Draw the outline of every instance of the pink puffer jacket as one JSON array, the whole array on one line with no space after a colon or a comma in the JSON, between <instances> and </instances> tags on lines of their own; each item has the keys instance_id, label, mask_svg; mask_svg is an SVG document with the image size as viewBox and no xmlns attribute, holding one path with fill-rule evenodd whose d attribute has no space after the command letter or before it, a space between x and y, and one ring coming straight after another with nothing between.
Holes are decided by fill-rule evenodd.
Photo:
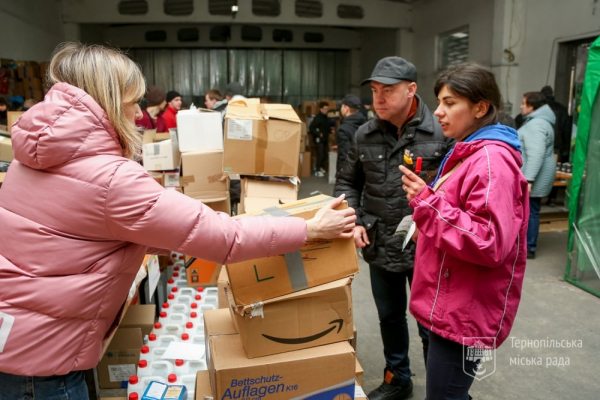
<instances>
[{"instance_id":1,"label":"pink puffer jacket","mask_svg":"<svg viewBox=\"0 0 600 400\"><path fill-rule=\"evenodd\" d=\"M448 173L459 161L463 162L435 193L427 186L410 204L414 209L413 218L419 230L413 281L411 289L410 310L417 320L433 332L449 340L470 346L479 341L494 348L501 345L510 333L519 305L526 263L526 236L529 211L527 182L520 170L522 163L520 153L509 144L495 140L478 140L471 142L458 142L445 164L441 175Z\"/></svg>"},{"instance_id":2,"label":"pink puffer jacket","mask_svg":"<svg viewBox=\"0 0 600 400\"><path fill-rule=\"evenodd\" d=\"M13 127L12 136L15 160L10 167L0 192L0 225L2 229L0 240L0 371L20 375L45 376L92 368L99 362L104 339L123 305L130 287L148 249L152 248L173 250L220 263L225 263L296 251L306 241L306 222L298 218L248 218L235 220L175 191L167 191L152 179L140 165L124 158L115 132L101 107L85 91L60 82L50 90L44 101L25 113Z\"/></svg>"}]
</instances>

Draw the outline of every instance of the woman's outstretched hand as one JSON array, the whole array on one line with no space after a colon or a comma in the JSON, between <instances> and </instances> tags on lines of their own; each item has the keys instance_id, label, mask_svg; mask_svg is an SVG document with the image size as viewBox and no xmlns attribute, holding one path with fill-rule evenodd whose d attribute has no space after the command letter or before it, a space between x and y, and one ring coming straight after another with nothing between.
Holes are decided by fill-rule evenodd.
<instances>
[{"instance_id":1,"label":"woman's outstretched hand","mask_svg":"<svg viewBox=\"0 0 600 400\"><path fill-rule=\"evenodd\" d=\"M355 226L356 217L354 208L349 208L337 211L333 210L343 202L345 195L342 195L325 205L312 219L307 221L307 240L318 238L324 239L345 238L353 238L353 230Z\"/></svg>"}]
</instances>

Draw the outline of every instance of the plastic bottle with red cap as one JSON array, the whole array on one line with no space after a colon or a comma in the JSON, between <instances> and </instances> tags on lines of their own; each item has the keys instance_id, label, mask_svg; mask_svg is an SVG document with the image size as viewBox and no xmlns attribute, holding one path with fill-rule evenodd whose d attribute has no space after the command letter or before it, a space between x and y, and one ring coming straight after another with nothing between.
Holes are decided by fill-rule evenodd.
<instances>
[{"instance_id":1,"label":"plastic bottle with red cap","mask_svg":"<svg viewBox=\"0 0 600 400\"><path fill-rule=\"evenodd\" d=\"M140 353L140 360L144 360L149 361L151 360L151 354L149 346L145 345L146 346L142 346Z\"/></svg>"},{"instance_id":2,"label":"plastic bottle with red cap","mask_svg":"<svg viewBox=\"0 0 600 400\"><path fill-rule=\"evenodd\" d=\"M129 400L137 400L141 398L141 394L144 392L141 381L137 375L134 375L129 378L127 388L127 395Z\"/></svg>"}]
</instances>

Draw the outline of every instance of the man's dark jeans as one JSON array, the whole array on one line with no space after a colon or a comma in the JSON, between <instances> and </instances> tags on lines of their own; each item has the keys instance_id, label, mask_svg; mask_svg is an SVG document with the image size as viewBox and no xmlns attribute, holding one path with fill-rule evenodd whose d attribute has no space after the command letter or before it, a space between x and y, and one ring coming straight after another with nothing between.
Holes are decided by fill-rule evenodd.
<instances>
[{"instance_id":1,"label":"man's dark jeans","mask_svg":"<svg viewBox=\"0 0 600 400\"><path fill-rule=\"evenodd\" d=\"M384 347L384 354L386 361L386 366L399 374L401 378L401 385L407 385L411 376L410 363L408 354L409 348L409 333L406 315L408 302L407 282L412 285L413 269L403 272L392 272L376 267L370 267L371 286L379 317L381 334ZM419 323L418 325L419 335L422 339L424 359L426 363L429 343L429 331Z\"/></svg>"}]
</instances>

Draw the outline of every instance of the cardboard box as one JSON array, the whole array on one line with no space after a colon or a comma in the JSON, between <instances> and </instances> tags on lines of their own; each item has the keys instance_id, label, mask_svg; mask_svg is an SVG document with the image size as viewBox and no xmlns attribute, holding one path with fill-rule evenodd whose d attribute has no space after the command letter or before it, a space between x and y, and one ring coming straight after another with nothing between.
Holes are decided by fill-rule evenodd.
<instances>
[{"instance_id":1,"label":"cardboard box","mask_svg":"<svg viewBox=\"0 0 600 400\"><path fill-rule=\"evenodd\" d=\"M135 305L128 308L119 326L121 328L140 328L143 336L150 334L153 328L156 314L156 306L152 304L150 305Z\"/></svg>"},{"instance_id":2,"label":"cardboard box","mask_svg":"<svg viewBox=\"0 0 600 400\"><path fill-rule=\"evenodd\" d=\"M32 78L27 78L23 79L23 85L26 91L30 90L31 89L38 90L42 90L42 81L40 78L36 77L30 77Z\"/></svg>"},{"instance_id":3,"label":"cardboard box","mask_svg":"<svg viewBox=\"0 0 600 400\"><path fill-rule=\"evenodd\" d=\"M12 146L12 142L10 138L2 136L0 136L0 161L8 162L12 162L14 157L13 152Z\"/></svg>"},{"instance_id":4,"label":"cardboard box","mask_svg":"<svg viewBox=\"0 0 600 400\"><path fill-rule=\"evenodd\" d=\"M270 207L290 203L296 201L298 197L298 185L288 181L266 181L244 178L241 183L242 188L241 201L238 211L240 214L258 211Z\"/></svg>"},{"instance_id":5,"label":"cardboard box","mask_svg":"<svg viewBox=\"0 0 600 400\"><path fill-rule=\"evenodd\" d=\"M309 151L305 152L301 152L299 156L299 177L302 178L307 178L311 177L311 171L312 173L311 164L311 153L312 152Z\"/></svg>"},{"instance_id":6,"label":"cardboard box","mask_svg":"<svg viewBox=\"0 0 600 400\"><path fill-rule=\"evenodd\" d=\"M227 113L225 119L225 133L223 170L228 173L235 173L249 175L298 176L298 159L301 129L301 121L291 106L286 104L260 104L257 99L249 99L245 102L230 104L227 108Z\"/></svg>"},{"instance_id":7,"label":"cardboard box","mask_svg":"<svg viewBox=\"0 0 600 400\"><path fill-rule=\"evenodd\" d=\"M156 130L148 130L144 132L143 139L143 162L145 169L150 171L163 170L170 170L179 169L181 161L181 156L178 148L176 135L171 135L171 138L167 140L159 140L163 138L157 135Z\"/></svg>"},{"instance_id":8,"label":"cardboard box","mask_svg":"<svg viewBox=\"0 0 600 400\"><path fill-rule=\"evenodd\" d=\"M162 178L163 186L166 188L176 188L180 189L181 182L180 181L180 172L176 170L174 171L164 171L162 174ZM179 190L182 192L183 194L183 190Z\"/></svg>"},{"instance_id":9,"label":"cardboard box","mask_svg":"<svg viewBox=\"0 0 600 400\"><path fill-rule=\"evenodd\" d=\"M196 259L187 270L186 275L187 281L189 286L216 286L219 275L223 265L217 263L200 259ZM186 262L191 259L190 255L185 257Z\"/></svg>"},{"instance_id":10,"label":"cardboard box","mask_svg":"<svg viewBox=\"0 0 600 400\"><path fill-rule=\"evenodd\" d=\"M228 196L228 176L222 172L223 151L219 150L218 151L196 152L186 152L181 155L182 165L182 175L180 179L184 194L196 199L206 200L207 199L222 199Z\"/></svg>"},{"instance_id":11,"label":"cardboard box","mask_svg":"<svg viewBox=\"0 0 600 400\"><path fill-rule=\"evenodd\" d=\"M230 309L236 328L248 357L252 358L298 350L348 340L352 337L353 331L352 298L351 288L352 276L336 281L265 301L258 304L246 306L235 306L230 290L226 290L231 305Z\"/></svg>"},{"instance_id":12,"label":"cardboard box","mask_svg":"<svg viewBox=\"0 0 600 400\"><path fill-rule=\"evenodd\" d=\"M353 336L349 341L350 344L354 349L356 352L357 346L357 330L355 326L353 328Z\"/></svg>"},{"instance_id":13,"label":"cardboard box","mask_svg":"<svg viewBox=\"0 0 600 400\"><path fill-rule=\"evenodd\" d=\"M211 388L210 383L210 376L208 370L204 370L198 372L196 376L196 384L195 388L194 399L187 399L190 400L206 400L205 396L212 399L213 397Z\"/></svg>"},{"instance_id":14,"label":"cardboard box","mask_svg":"<svg viewBox=\"0 0 600 400\"><path fill-rule=\"evenodd\" d=\"M225 198L204 199L200 199L205 205L209 207L213 210L217 212L222 212L226 214L231 215L231 205L230 200L228 192Z\"/></svg>"},{"instance_id":15,"label":"cardboard box","mask_svg":"<svg viewBox=\"0 0 600 400\"><path fill-rule=\"evenodd\" d=\"M24 82L16 81L12 83L11 95L14 96L25 96L25 89L23 83Z\"/></svg>"},{"instance_id":16,"label":"cardboard box","mask_svg":"<svg viewBox=\"0 0 600 400\"><path fill-rule=\"evenodd\" d=\"M368 400L367 396L364 391L361 385L360 386L358 382L356 382L354 400Z\"/></svg>"},{"instance_id":17,"label":"cardboard box","mask_svg":"<svg viewBox=\"0 0 600 400\"><path fill-rule=\"evenodd\" d=\"M322 102L324 102L328 103L329 107L329 111L336 110L337 108L337 104L335 100L327 99L318 99L316 103L318 108L318 104Z\"/></svg>"},{"instance_id":18,"label":"cardboard box","mask_svg":"<svg viewBox=\"0 0 600 400\"><path fill-rule=\"evenodd\" d=\"M277 400L326 398L331 399L350 399L354 398L355 382L355 358L354 351L346 341L274 355L250 359L246 357L239 335L236 333L228 310L207 310L205 314L205 334L207 342L207 361L212 391L215 399L236 398L244 398Z\"/></svg>"},{"instance_id":19,"label":"cardboard box","mask_svg":"<svg viewBox=\"0 0 600 400\"><path fill-rule=\"evenodd\" d=\"M227 265L227 270L236 305L248 305L337 280L359 272L357 255L353 239L339 239L327 240L319 239L307 242L298 252L252 260ZM319 195L289 204L251 213L244 215L283 216L292 216L308 219L312 218L322 207L334 198L323 195ZM337 209L347 208L347 203L343 202Z\"/></svg>"},{"instance_id":20,"label":"cardboard box","mask_svg":"<svg viewBox=\"0 0 600 400\"><path fill-rule=\"evenodd\" d=\"M0 172L0 189L2 185L6 176L6 172ZM225 268L222 269L225 270Z\"/></svg>"},{"instance_id":21,"label":"cardboard box","mask_svg":"<svg viewBox=\"0 0 600 400\"><path fill-rule=\"evenodd\" d=\"M12 127L13 124L25 113L21 111L8 111L7 114L7 123L8 131L10 134Z\"/></svg>"},{"instance_id":22,"label":"cardboard box","mask_svg":"<svg viewBox=\"0 0 600 400\"><path fill-rule=\"evenodd\" d=\"M44 93L42 89L25 88L25 98L28 99L33 99L39 102L43 101L44 97Z\"/></svg>"},{"instance_id":23,"label":"cardboard box","mask_svg":"<svg viewBox=\"0 0 600 400\"><path fill-rule=\"evenodd\" d=\"M363 384L364 369L363 369L358 360L357 358L356 361L355 366L356 380L361 387Z\"/></svg>"},{"instance_id":24,"label":"cardboard box","mask_svg":"<svg viewBox=\"0 0 600 400\"><path fill-rule=\"evenodd\" d=\"M18 66L17 69L17 75L19 79L23 79L33 77L39 77L40 73L39 68L38 66Z\"/></svg>"},{"instance_id":25,"label":"cardboard box","mask_svg":"<svg viewBox=\"0 0 600 400\"><path fill-rule=\"evenodd\" d=\"M179 149L181 153L193 151L200 151L223 150L223 122L221 112L204 109L197 109L195 110L187 110L179 111L176 116L177 122L177 132L179 139Z\"/></svg>"},{"instance_id":26,"label":"cardboard box","mask_svg":"<svg viewBox=\"0 0 600 400\"><path fill-rule=\"evenodd\" d=\"M115 333L108 347L106 352L100 361L97 368L100 388L107 389L122 388L126 387L129 376L136 374L136 368L139 361L140 349L143 344L142 337L142 333L140 328L119 328Z\"/></svg>"},{"instance_id":27,"label":"cardboard box","mask_svg":"<svg viewBox=\"0 0 600 400\"><path fill-rule=\"evenodd\" d=\"M217 285L218 289L218 308L229 308L229 303L227 299L226 288L229 284L229 281L226 268L221 268L220 275L219 273Z\"/></svg>"}]
</instances>

